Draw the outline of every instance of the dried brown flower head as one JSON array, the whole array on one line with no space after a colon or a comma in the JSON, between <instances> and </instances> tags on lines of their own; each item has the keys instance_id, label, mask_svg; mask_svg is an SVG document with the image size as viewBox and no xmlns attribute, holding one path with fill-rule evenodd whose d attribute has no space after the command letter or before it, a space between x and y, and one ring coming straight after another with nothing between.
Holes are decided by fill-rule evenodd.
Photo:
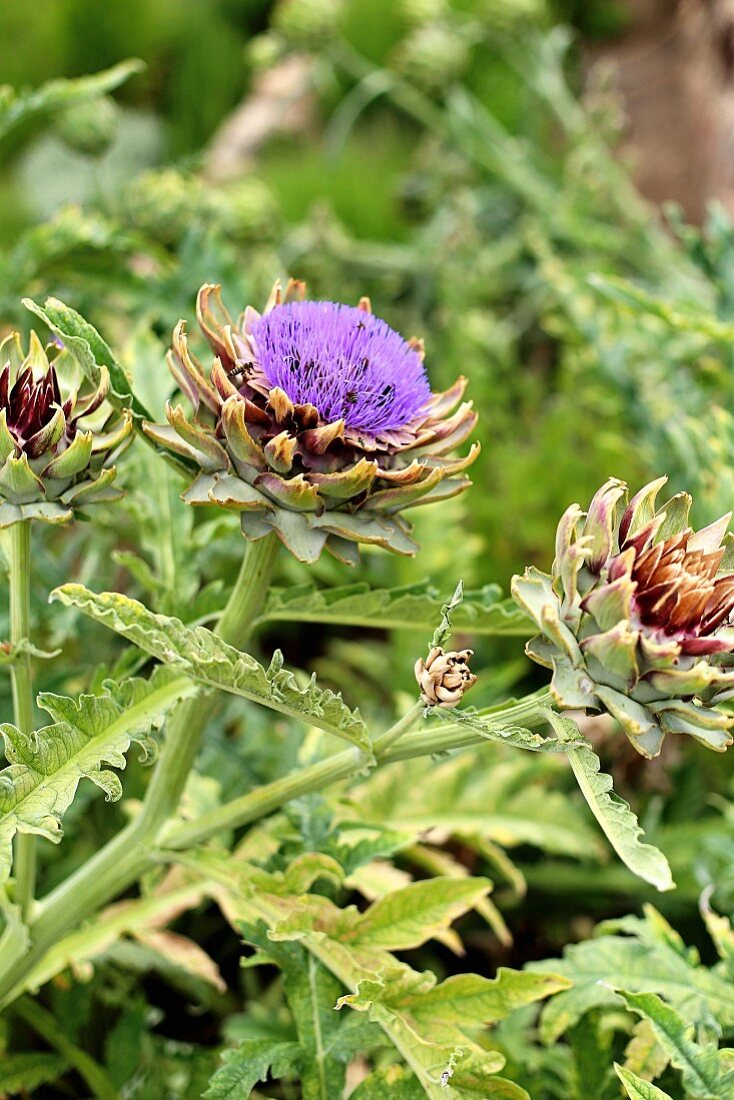
<instances>
[{"instance_id":1,"label":"dried brown flower head","mask_svg":"<svg viewBox=\"0 0 734 1100\"><path fill-rule=\"evenodd\" d=\"M477 677L469 669L468 663L473 655L472 649L445 652L441 647L435 646L430 649L426 660L421 659L417 660L414 667L416 679L421 689L421 696L428 706L440 706L448 709L460 704L464 694L476 683Z\"/></svg>"}]
</instances>

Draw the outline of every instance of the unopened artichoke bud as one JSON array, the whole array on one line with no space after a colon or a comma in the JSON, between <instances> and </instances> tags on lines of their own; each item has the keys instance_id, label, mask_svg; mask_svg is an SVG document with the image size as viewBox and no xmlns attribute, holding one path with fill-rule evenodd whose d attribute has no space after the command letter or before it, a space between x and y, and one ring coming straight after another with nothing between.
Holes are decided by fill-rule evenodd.
<instances>
[{"instance_id":1,"label":"unopened artichoke bud","mask_svg":"<svg viewBox=\"0 0 734 1100\"><path fill-rule=\"evenodd\" d=\"M404 21L413 25L420 26L428 22L433 22L451 15L451 8L446 0L400 0L400 12Z\"/></svg>"},{"instance_id":2,"label":"unopened artichoke bud","mask_svg":"<svg viewBox=\"0 0 734 1100\"><path fill-rule=\"evenodd\" d=\"M541 630L527 645L528 656L554 671L550 689L560 707L605 710L618 721L636 749L649 759L659 753L665 734L690 734L709 748L723 752L732 742L733 715L716 707L734 694L734 632L730 625L734 604L734 556L727 530L731 513L696 533L687 523L691 497L681 492L658 508L656 498L667 479L662 477L641 489L628 503L626 483L610 478L595 495L586 514L576 504L569 508L560 521L551 576L533 568L513 580L513 597Z\"/></svg>"},{"instance_id":3,"label":"unopened artichoke bud","mask_svg":"<svg viewBox=\"0 0 734 1100\"><path fill-rule=\"evenodd\" d=\"M276 66L284 57L287 52L287 44L281 35L277 35L271 32L266 32L255 36L248 41L246 48L246 57L250 67L255 73L262 73Z\"/></svg>"},{"instance_id":4,"label":"unopened artichoke bud","mask_svg":"<svg viewBox=\"0 0 734 1100\"><path fill-rule=\"evenodd\" d=\"M415 662L414 670L416 679L421 689L421 697L427 706L437 706L449 709L458 705L467 691L476 683L477 677L470 671L468 663L473 655L473 650L453 651L445 652L440 646L434 646L430 650L426 660L420 659Z\"/></svg>"},{"instance_id":5,"label":"unopened artichoke bud","mask_svg":"<svg viewBox=\"0 0 734 1100\"><path fill-rule=\"evenodd\" d=\"M284 294L277 283L262 315L249 306L235 323L221 304L218 286L204 285L198 296L198 322L216 358L207 372L190 351L183 320L176 326L168 362L177 383L193 407L193 416L178 405L167 407L167 425L144 424L146 433L164 447L190 460L200 471L182 498L190 504L215 504L238 511L244 536L255 541L273 532L300 561L314 562L325 548L342 561L356 563L359 543L378 545L403 554L413 554L418 548L402 515L405 509L455 496L471 484L463 473L479 453L475 443L464 457L452 459L445 455L467 439L477 420L470 402L460 403L466 383L462 377L444 393L432 394L424 367L422 341L404 339L372 313L367 298L354 307L327 301L304 300L305 285L291 280Z\"/></svg>"},{"instance_id":6,"label":"unopened artichoke bud","mask_svg":"<svg viewBox=\"0 0 734 1100\"><path fill-rule=\"evenodd\" d=\"M116 414L106 401L109 385L108 369L102 368L97 386L83 379L78 365L67 350L51 344L51 359L34 332L31 336L29 353L23 353L19 333L13 333L0 344L0 528L24 519L38 519L56 524L71 520L74 510L94 503L116 499L123 494L110 487L116 472L111 463L131 437L132 423L128 413Z\"/></svg>"},{"instance_id":7,"label":"unopened artichoke bud","mask_svg":"<svg viewBox=\"0 0 734 1100\"><path fill-rule=\"evenodd\" d=\"M430 23L415 27L401 43L395 55L395 64L398 69L427 91L438 91L462 74L470 59L470 46L459 30L445 23Z\"/></svg>"},{"instance_id":8,"label":"unopened artichoke bud","mask_svg":"<svg viewBox=\"0 0 734 1100\"><path fill-rule=\"evenodd\" d=\"M273 236L277 231L279 220L279 207L273 192L262 180L253 177L239 180L228 187L222 196L224 209L219 219L232 239L246 241L256 238Z\"/></svg>"},{"instance_id":9,"label":"unopened artichoke bud","mask_svg":"<svg viewBox=\"0 0 734 1100\"><path fill-rule=\"evenodd\" d=\"M299 46L314 46L335 35L339 22L344 10L344 0L279 0L272 17L272 25L275 30L281 32L286 39Z\"/></svg>"},{"instance_id":10,"label":"unopened artichoke bud","mask_svg":"<svg viewBox=\"0 0 734 1100\"><path fill-rule=\"evenodd\" d=\"M204 188L197 178L170 167L146 172L132 180L122 195L122 208L125 216L134 226L165 244L172 244L179 240L194 223L200 223L204 198Z\"/></svg>"},{"instance_id":11,"label":"unopened artichoke bud","mask_svg":"<svg viewBox=\"0 0 734 1100\"><path fill-rule=\"evenodd\" d=\"M107 95L95 99L82 102L69 107L57 118L56 131L66 145L77 152L92 156L101 156L106 152L116 136L120 110L116 103Z\"/></svg>"}]
</instances>

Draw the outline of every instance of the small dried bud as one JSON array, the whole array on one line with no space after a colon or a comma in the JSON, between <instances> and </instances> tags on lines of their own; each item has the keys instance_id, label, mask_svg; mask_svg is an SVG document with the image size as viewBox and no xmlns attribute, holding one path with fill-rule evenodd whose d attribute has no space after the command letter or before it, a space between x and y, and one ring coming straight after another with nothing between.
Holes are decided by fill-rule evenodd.
<instances>
[{"instance_id":1,"label":"small dried bud","mask_svg":"<svg viewBox=\"0 0 734 1100\"><path fill-rule=\"evenodd\" d=\"M473 686L478 678L469 670L468 663L474 652L470 650L444 652L443 648L434 646L430 650L426 660L420 659L415 663L415 677L421 689L422 699L430 706L440 706L448 709L456 706L462 700L464 693Z\"/></svg>"}]
</instances>

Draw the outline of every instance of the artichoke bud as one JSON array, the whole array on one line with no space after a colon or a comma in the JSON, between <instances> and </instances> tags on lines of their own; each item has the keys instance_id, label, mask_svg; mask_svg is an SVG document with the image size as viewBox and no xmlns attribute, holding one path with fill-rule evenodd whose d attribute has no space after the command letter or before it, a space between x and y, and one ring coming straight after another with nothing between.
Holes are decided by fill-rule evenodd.
<instances>
[{"instance_id":1,"label":"artichoke bud","mask_svg":"<svg viewBox=\"0 0 734 1100\"><path fill-rule=\"evenodd\" d=\"M31 334L29 350L25 355L18 332L10 334L0 346L0 528L22 520L39 519L56 524L71 520L75 508L118 498L121 494L110 487L116 472L111 462L131 438L132 422L129 413L115 414L106 401L110 377L104 366L95 385L82 378L78 366L69 352L55 343L44 349L35 333Z\"/></svg>"},{"instance_id":2,"label":"artichoke bud","mask_svg":"<svg viewBox=\"0 0 734 1100\"><path fill-rule=\"evenodd\" d=\"M421 698L427 706L436 706L448 709L455 707L461 702L465 693L473 687L477 679L469 667L469 661L473 655L473 650L453 651L445 652L440 646L432 646L426 659L417 660L414 669L416 679L421 689Z\"/></svg>"},{"instance_id":3,"label":"artichoke bud","mask_svg":"<svg viewBox=\"0 0 734 1100\"><path fill-rule=\"evenodd\" d=\"M101 96L95 99L84 101L69 107L59 116L56 126L57 133L66 145L76 152L91 156L101 156L106 152L116 136L120 112L116 103L108 96Z\"/></svg>"},{"instance_id":4,"label":"artichoke bud","mask_svg":"<svg viewBox=\"0 0 734 1100\"><path fill-rule=\"evenodd\" d=\"M334 38L344 10L344 0L279 0L272 17L272 24L276 31L281 33L292 44L299 47L311 47L322 45L325 39Z\"/></svg>"},{"instance_id":5,"label":"artichoke bud","mask_svg":"<svg viewBox=\"0 0 734 1100\"><path fill-rule=\"evenodd\" d=\"M626 484L613 478L598 490L585 514L576 504L567 510L558 526L555 558L550 576L532 567L511 583L514 599L537 624L540 633L527 644L528 656L553 671L551 690L559 707L605 710L618 721L636 749L647 758L657 755L667 733L687 733L715 751L724 751L733 740L729 733L734 717L717 706L734 694L734 631L730 626L734 605L734 556L724 542L731 513L697 533L687 524L691 498L681 492L659 508L656 499L667 478L660 478L641 489L628 503Z\"/></svg>"},{"instance_id":6,"label":"artichoke bud","mask_svg":"<svg viewBox=\"0 0 734 1100\"><path fill-rule=\"evenodd\" d=\"M443 394L432 394L423 362L422 341L407 341L372 313L368 298L353 307L331 302L305 300L305 284L293 280L283 289L276 284L262 314L248 306L235 322L222 304L217 286L204 286L198 296L197 319L214 358L208 371L190 351L184 321L176 326L167 364L192 411L188 414L179 404L167 408L168 424L145 424L146 433L164 447L188 459L200 472L183 496L191 504L216 504L239 511L242 533L255 540L273 531L300 561L315 562L324 548L348 564L356 561L358 543L375 544L408 555L418 550L403 514L409 508L458 494L470 484L464 472L479 453L476 444L460 459L447 454L467 439L477 420L470 403L461 403L465 382L462 378Z\"/></svg>"}]
</instances>

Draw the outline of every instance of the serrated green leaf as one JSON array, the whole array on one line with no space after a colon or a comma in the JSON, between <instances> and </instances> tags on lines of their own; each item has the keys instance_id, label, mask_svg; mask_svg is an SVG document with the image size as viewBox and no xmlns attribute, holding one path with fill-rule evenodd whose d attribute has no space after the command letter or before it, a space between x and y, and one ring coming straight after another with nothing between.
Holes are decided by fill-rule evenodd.
<instances>
[{"instance_id":1,"label":"serrated green leaf","mask_svg":"<svg viewBox=\"0 0 734 1100\"><path fill-rule=\"evenodd\" d=\"M11 1096L30 1093L43 1085L52 1083L69 1069L69 1061L58 1054L44 1053L20 1053L18 1054L5 1054L0 1065L0 1095Z\"/></svg>"},{"instance_id":2,"label":"serrated green leaf","mask_svg":"<svg viewBox=\"0 0 734 1100\"><path fill-rule=\"evenodd\" d=\"M388 1097L392 1100L423 1100L425 1094L419 1082L415 1076L400 1065L392 1065L382 1070L376 1071L363 1080L350 1095L350 1100L384 1100Z\"/></svg>"},{"instance_id":3,"label":"serrated green leaf","mask_svg":"<svg viewBox=\"0 0 734 1100\"><path fill-rule=\"evenodd\" d=\"M132 741L139 744L148 755L155 747L148 734L158 728L169 711L182 699L195 693L196 687L173 670L160 668L147 680L135 678L118 684L108 680L103 695L83 695L75 699L43 693L38 696L39 706L52 716L54 723L29 736L7 723L0 726L10 764L0 772L0 881L9 876L12 860L12 841L16 832L37 833L57 843L61 837L61 817L73 800L80 780L88 777L104 791L109 801L121 795L120 781L116 774L103 768L105 764L124 769L125 755Z\"/></svg>"},{"instance_id":4,"label":"serrated green leaf","mask_svg":"<svg viewBox=\"0 0 734 1100\"><path fill-rule=\"evenodd\" d=\"M458 917L487 895L490 889L488 880L480 878L434 878L413 883L399 890L392 892L376 900L354 925L349 935L349 941L352 946L395 951L418 947L438 932L445 929Z\"/></svg>"},{"instance_id":5,"label":"serrated green leaf","mask_svg":"<svg viewBox=\"0 0 734 1100\"><path fill-rule=\"evenodd\" d=\"M579 802L557 790L559 759L551 756L535 757L506 752L490 745L438 761L419 759L400 761L370 773L366 779L350 790L348 805L340 804L339 815L411 835L415 841L425 838L438 844L451 835L472 847L485 840L508 847L530 844L546 852L584 859L605 854Z\"/></svg>"},{"instance_id":6,"label":"serrated green leaf","mask_svg":"<svg viewBox=\"0 0 734 1100\"><path fill-rule=\"evenodd\" d=\"M235 694L322 729L367 750L370 744L367 730L359 711L348 709L340 695L318 687L313 677L305 688L300 687L293 673L283 668L281 655L277 652L267 670L248 654L237 650L203 627L187 628L179 619L155 614L136 601L114 593L95 594L81 585L69 584L56 589L51 598L77 608L134 643L163 662L170 664L200 683Z\"/></svg>"},{"instance_id":7,"label":"serrated green leaf","mask_svg":"<svg viewBox=\"0 0 734 1100\"><path fill-rule=\"evenodd\" d=\"M430 1027L432 1022L450 1022L462 1025L481 1026L500 1021L518 1008L535 1002L570 987L569 980L558 975L513 970L500 966L495 978L491 979L469 973L453 975L423 994L412 1007L412 1013Z\"/></svg>"},{"instance_id":8,"label":"serrated green leaf","mask_svg":"<svg viewBox=\"0 0 734 1100\"><path fill-rule=\"evenodd\" d=\"M566 741L557 738L545 737L521 726L507 725L469 710L453 710L448 712L437 707L432 707L429 716L450 726L462 725L479 734L487 740L534 752L568 753L570 748L583 747L586 743L582 738Z\"/></svg>"},{"instance_id":9,"label":"serrated green leaf","mask_svg":"<svg viewBox=\"0 0 734 1100\"><path fill-rule=\"evenodd\" d=\"M99 384L101 366L109 370L110 386L108 401L116 408L130 408L134 419L139 422L153 419L150 413L134 394L127 372L117 360L109 347L94 327L75 311L57 299L50 297L42 307L30 299L23 299L26 308L40 318L60 340L77 361L85 377L94 384Z\"/></svg>"},{"instance_id":10,"label":"serrated green leaf","mask_svg":"<svg viewBox=\"0 0 734 1100\"><path fill-rule=\"evenodd\" d=\"M617 994L630 1010L649 1020L659 1041L668 1054L672 1065L681 1072L687 1096L701 1100L731 1100L734 1082L731 1077L727 1081L721 1077L717 1046L712 1044L703 1046L693 1041L689 1036L690 1026L677 1012L654 993L633 993L617 988Z\"/></svg>"},{"instance_id":11,"label":"serrated green leaf","mask_svg":"<svg viewBox=\"0 0 734 1100\"><path fill-rule=\"evenodd\" d=\"M281 971L288 1004L295 1022L300 1048L300 1077L303 1100L329 1100L343 1093L345 1078L345 1067L343 1061L333 1056L331 1048L335 1045L344 1022L335 1008L341 989L340 981L313 954L300 944L284 942L272 943L265 938L260 928L244 929L248 939L266 949Z\"/></svg>"},{"instance_id":12,"label":"serrated green leaf","mask_svg":"<svg viewBox=\"0 0 734 1100\"><path fill-rule=\"evenodd\" d=\"M465 1099L477 1095L490 1098L492 1084L496 1074L504 1066L504 1058L495 1051L483 1051L459 1025L439 1027L417 1020L411 1010L423 991L432 985L432 976L419 974L400 964L385 962L377 976L359 977L359 966L354 968L352 981L354 992L340 1000L339 1004L364 1012L383 1029L418 1079L425 1095L432 1100L440 1100L447 1096ZM524 1098L524 1091L515 1086L515 1096Z\"/></svg>"},{"instance_id":13,"label":"serrated green leaf","mask_svg":"<svg viewBox=\"0 0 734 1100\"><path fill-rule=\"evenodd\" d=\"M629 1070L615 1063L614 1068L617 1075L621 1081L630 1100L673 1100L670 1096L651 1082L645 1080Z\"/></svg>"},{"instance_id":14,"label":"serrated green leaf","mask_svg":"<svg viewBox=\"0 0 734 1100\"><path fill-rule=\"evenodd\" d=\"M362 915L353 906L343 912L326 897L314 895L292 897L268 894L268 877L257 871L255 879L241 874L231 859L224 859L207 850L187 853L183 860L186 866L221 885L211 887L214 896L219 898L222 884L228 889L223 911L235 926L244 921L246 937L263 948L268 961L277 961L280 948L302 947L351 991L337 1002L364 1011L400 1053L420 1083L424 1095L434 1100L477 1100L482 1097L528 1100L527 1093L519 1086L496 1075L505 1060L497 1051L484 1050L460 1024L446 1021L437 1040L435 1013L427 1013L431 1025L422 1023L408 1011L419 996L435 987L435 977L431 973L420 974L398 961L386 950L356 938L360 928L370 928L369 909ZM251 927L256 922L264 922L269 931L266 940ZM468 1029L477 1028L476 1020L465 1020ZM338 1032L331 1050L339 1050ZM535 987L535 996L540 996L541 983ZM375 926L383 927L382 919L374 921Z\"/></svg>"},{"instance_id":15,"label":"serrated green leaf","mask_svg":"<svg viewBox=\"0 0 734 1100\"><path fill-rule=\"evenodd\" d=\"M330 623L335 625L377 627L384 629L406 629L432 632L446 600L428 581L392 589L371 589L365 582L329 589L317 589L311 585L271 590L260 618L264 621L293 621ZM462 605L452 612L453 629L485 635L529 637L534 631L533 624L512 600L502 600L500 589L492 584L481 589L464 592Z\"/></svg>"},{"instance_id":16,"label":"serrated green leaf","mask_svg":"<svg viewBox=\"0 0 734 1100\"><path fill-rule=\"evenodd\" d=\"M708 887L700 899L700 909L708 932L722 961L725 972L730 978L734 978L734 930L728 917L715 913L710 904L710 899L713 889Z\"/></svg>"},{"instance_id":17,"label":"serrated green leaf","mask_svg":"<svg viewBox=\"0 0 734 1100\"><path fill-rule=\"evenodd\" d=\"M661 995L688 1020L699 1022L709 1021L712 1016L726 1032L734 1028L734 989L729 981L715 970L701 966L690 956L671 945L670 938L648 921L626 926L627 935L602 934L592 939L568 946L562 958L552 958L527 965L528 970L551 971L567 978L573 983L572 988L558 994L544 1006L541 1018L541 1036L544 1042L552 1044L592 1008L617 1004L612 988L623 978L627 990L642 993L652 992Z\"/></svg>"},{"instance_id":18,"label":"serrated green leaf","mask_svg":"<svg viewBox=\"0 0 734 1100\"><path fill-rule=\"evenodd\" d=\"M648 1020L640 1018L634 1028L632 1036L626 1046L624 1069L642 1077L647 1080L653 1079L661 1074L667 1066L669 1060L667 1055L660 1045Z\"/></svg>"},{"instance_id":19,"label":"serrated green leaf","mask_svg":"<svg viewBox=\"0 0 734 1100\"><path fill-rule=\"evenodd\" d=\"M256 1083L266 1080L269 1073L275 1078L295 1076L298 1072L301 1056L301 1047L295 1042L253 1038L244 1040L236 1049L224 1052L222 1057L224 1064L213 1076L204 1095L205 1100L247 1100Z\"/></svg>"},{"instance_id":20,"label":"serrated green leaf","mask_svg":"<svg viewBox=\"0 0 734 1100\"><path fill-rule=\"evenodd\" d=\"M97 98L115 89L136 73L141 72L145 67L142 61L134 59L123 61L108 69L92 75L71 79L61 78L47 82L36 89L16 91L6 85L0 88L0 139L16 126L34 116L68 108L76 104Z\"/></svg>"},{"instance_id":21,"label":"serrated green leaf","mask_svg":"<svg viewBox=\"0 0 734 1100\"><path fill-rule=\"evenodd\" d=\"M568 757L580 788L589 806L616 853L629 869L661 891L673 889L674 883L667 859L657 848L640 840L643 832L630 806L613 791L611 777L602 772L600 761L589 744L579 747L569 747ZM577 741L580 734L575 723L548 710L547 717L560 740Z\"/></svg>"}]
</instances>

